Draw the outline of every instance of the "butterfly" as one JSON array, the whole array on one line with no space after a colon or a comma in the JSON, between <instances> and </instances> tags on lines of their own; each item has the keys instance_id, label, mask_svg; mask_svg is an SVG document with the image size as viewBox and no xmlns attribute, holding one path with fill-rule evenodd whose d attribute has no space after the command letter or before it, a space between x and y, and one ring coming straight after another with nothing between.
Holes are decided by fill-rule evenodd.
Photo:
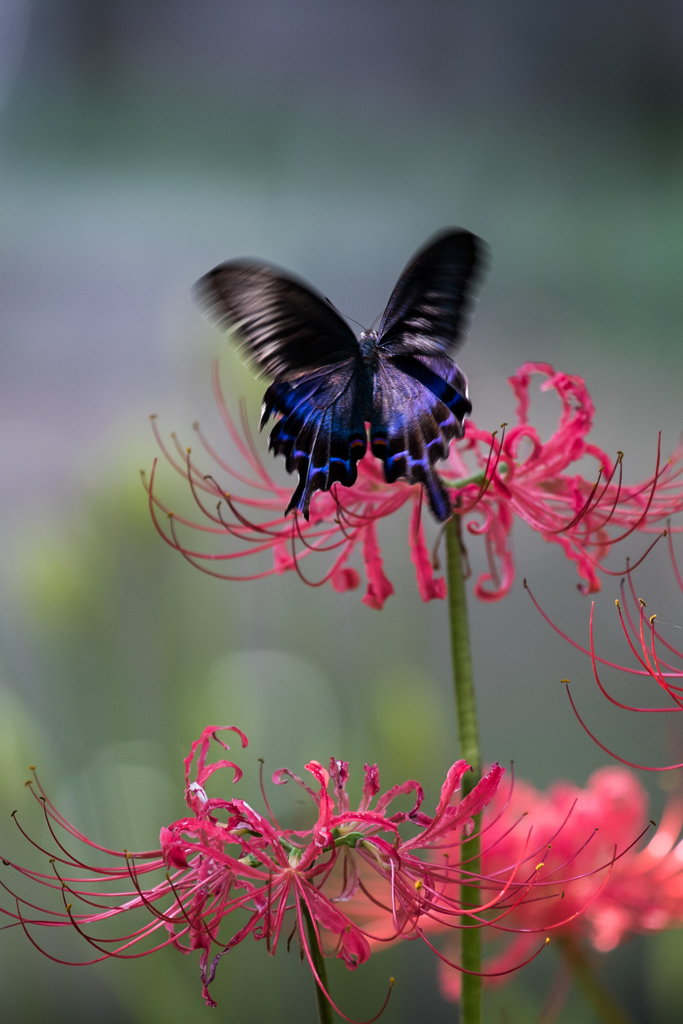
<instances>
[{"instance_id":1,"label":"butterfly","mask_svg":"<svg viewBox=\"0 0 683 1024\"><path fill-rule=\"evenodd\" d=\"M195 284L195 295L212 321L222 329L236 332L243 356L255 371L273 379L264 396L260 428L277 414L269 439L269 449L285 457L287 472L298 471L298 483L285 514L296 508L308 521L311 498L316 491L328 491L335 482L350 488L357 480L357 463L367 454L369 426L371 453L383 463L385 478L390 484L400 478L424 486L432 514L443 523L453 514L449 495L433 464L447 456L451 439L464 435L464 420L471 411L466 376L451 358L464 338L487 259L487 246L476 235L462 229L446 229L428 241L411 259L394 288L377 330L363 330L359 339L327 299L290 274L259 261L237 259L217 266Z\"/></svg>"}]
</instances>

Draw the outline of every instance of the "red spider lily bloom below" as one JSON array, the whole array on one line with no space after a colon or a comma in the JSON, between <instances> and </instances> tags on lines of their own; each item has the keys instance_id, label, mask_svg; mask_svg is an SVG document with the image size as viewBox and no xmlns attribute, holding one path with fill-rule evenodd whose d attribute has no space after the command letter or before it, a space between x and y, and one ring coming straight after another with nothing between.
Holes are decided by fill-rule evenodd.
<instances>
[{"instance_id":1,"label":"red spider lily bloom below","mask_svg":"<svg viewBox=\"0 0 683 1024\"><path fill-rule=\"evenodd\" d=\"M42 804L55 848L46 871L29 869L4 861L22 877L50 889L58 900L56 908L42 909L6 881L0 883L15 903L1 911L44 953L36 937L37 928L74 928L95 951L88 964L111 957L133 959L170 945L186 955L198 950L204 999L215 1006L209 991L220 958L249 936L262 941L273 956L283 936L298 934L299 949L323 989L311 943L315 940L325 956L337 956L352 971L369 959L372 942L424 935L424 923L438 922L440 928L459 926L463 913L457 897L457 884L467 870L456 865L462 836L471 833L474 818L495 796L505 769L495 764L466 797L455 799L468 764L461 759L449 769L434 816L422 812L423 790L413 779L380 794L378 766L367 765L360 804L352 811L346 790L348 763L331 759L329 772L315 760L305 766L313 780L311 787L287 768L274 772L274 784L295 780L311 798L316 819L307 830L282 829L273 815L264 792L265 816L241 799L209 798L204 786L217 769L231 769L237 783L243 772L229 759L206 764L212 738L228 750L217 734L226 728L237 733L246 747L247 739L238 728L210 726L193 745L185 762L185 800L192 814L161 829L160 849L135 853L107 849L86 838L55 809L36 778L33 794ZM516 864L508 871L500 871L478 913L504 903L503 917L510 913L509 886L525 894L530 885L515 883ZM440 851L452 855L444 867L424 858L425 851ZM415 805L409 811L391 811L392 801L407 794ZM74 855L67 847L72 838L88 848L85 854ZM93 851L111 862L103 867L91 865ZM380 937L363 925L371 918L379 923ZM122 930L118 925L123 914L132 921ZM403 839L399 830L405 825L413 835ZM46 954L59 963L68 962L51 952ZM453 898L443 891L453 882ZM105 926L117 922L114 934ZM43 854L49 851L31 840Z\"/></svg>"},{"instance_id":2,"label":"red spider lily bloom below","mask_svg":"<svg viewBox=\"0 0 683 1024\"><path fill-rule=\"evenodd\" d=\"M657 715L683 712L683 653L661 635L657 627L657 614L647 615L645 600L637 598L632 577L632 571L629 566L627 575L620 583L621 598L615 601L621 627L633 659L632 665L619 664L596 654L594 630L594 603L591 609L590 622L590 647L586 648L574 641L555 624L543 610L525 580L525 586L535 606L553 629L574 647L590 657L595 681L603 696L612 704L624 711ZM636 706L616 699L606 688L601 665L629 675L648 678L656 684L658 692L671 702L663 706ZM647 771L660 772L683 768L683 762L652 767L626 760L606 747L591 731L579 712L570 690L569 680L563 680L567 685L567 690L572 709L585 732L610 756L624 764ZM670 556L677 583L683 594L683 579L675 557L670 530L668 538Z\"/></svg>"},{"instance_id":3,"label":"red spider lily bloom below","mask_svg":"<svg viewBox=\"0 0 683 1024\"><path fill-rule=\"evenodd\" d=\"M486 964L489 984L499 980L495 973L520 957L537 941L538 934L552 928L558 937L589 941L598 952L609 952L633 933L654 933L683 923L683 839L678 838L683 822L683 798L670 799L659 827L644 849L635 849L647 828L648 796L634 774L622 767L607 767L594 772L584 790L566 782L558 782L547 792L539 792L526 782L518 783L506 808L500 795L484 811L485 848L482 858L482 873L490 880L506 874L522 857L530 828L532 841L523 861L536 867L535 899L527 899L516 907L505 925L516 930ZM454 1000L460 996L459 975L441 962L439 982L444 996ZM604 873L606 862L612 869Z\"/></svg>"},{"instance_id":4,"label":"red spider lily bloom below","mask_svg":"<svg viewBox=\"0 0 683 1024\"><path fill-rule=\"evenodd\" d=\"M517 399L517 424L500 432L482 430L468 420L464 439L453 444L439 471L457 513L463 517L469 534L484 538L490 568L476 582L475 593L480 600L497 600L508 594L515 577L510 535L515 517L521 518L547 541L561 545L567 557L576 562L585 592L600 590L599 570L612 545L635 532L662 532L658 523L683 508L683 449L678 449L662 469L658 453L654 475L633 487L622 483L622 454L613 462L606 453L586 440L593 423L594 407L583 379L556 371L547 363L526 363L509 381ZM438 573L438 558L427 547L422 520L423 488L403 480L386 483L381 464L369 451L358 464L358 481L349 489L334 484L328 492L315 492L308 522L298 515L284 516L292 485L276 483L260 459L243 411L241 433L228 412L215 368L214 388L220 413L230 436L246 467L240 470L221 457L197 425L198 439L221 479L201 471L173 434L175 452L166 447L152 418L159 446L171 465L187 479L203 520L196 521L173 514L162 502L155 491L155 469L146 485L155 526L165 541L205 573L227 580L255 579L295 570L308 585L319 586L329 582L338 593L360 586L359 572L347 563L356 548L360 548L367 582L363 603L379 610L395 589L385 574L376 524L408 504L411 508L408 538L420 596L425 601L446 597L446 581ZM554 390L561 402L561 415L555 432L545 444L529 421L531 376L545 377L540 391ZM237 548L226 552L199 550L180 538L186 526L212 537L233 539ZM303 563L316 553L326 553L328 568L316 582L304 575ZM251 574L222 570L252 556L258 560ZM595 461L587 477L568 469L585 458ZM234 494L234 483L249 489L245 494ZM257 557L267 552L271 558L261 566Z\"/></svg>"}]
</instances>

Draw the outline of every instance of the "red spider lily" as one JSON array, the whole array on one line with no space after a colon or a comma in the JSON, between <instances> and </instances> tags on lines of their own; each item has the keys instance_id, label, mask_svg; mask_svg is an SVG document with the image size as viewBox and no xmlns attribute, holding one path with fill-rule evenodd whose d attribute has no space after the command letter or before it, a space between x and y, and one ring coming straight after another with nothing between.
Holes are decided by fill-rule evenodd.
<instances>
[{"instance_id":1,"label":"red spider lily","mask_svg":"<svg viewBox=\"0 0 683 1024\"><path fill-rule=\"evenodd\" d=\"M590 647L586 648L574 641L549 618L533 595L526 581L525 586L534 604L548 624L574 647L590 657L595 681L603 696L611 703L622 710L650 714L669 714L683 711L683 685L676 680L683 680L683 653L665 639L657 629L657 614L647 616L645 600L637 598L633 583L631 566L627 566L628 570L620 585L621 597L615 603L622 630L635 663L629 667L604 658L596 654L594 630L594 603L591 608L590 623ZM672 702L665 706L636 706L619 701L610 694L603 682L599 665L605 665L624 673L648 678L656 682L659 691ZM583 729L610 756L624 764L647 771L659 772L683 768L683 763L652 767L629 761L610 750L593 734L578 711L570 689L569 680L563 680L567 685L567 691L572 708ZM676 561L671 535L668 530L669 553L677 582L683 593L683 580Z\"/></svg>"},{"instance_id":2,"label":"red spider lily","mask_svg":"<svg viewBox=\"0 0 683 1024\"><path fill-rule=\"evenodd\" d=\"M275 785L294 779L312 799L317 819L309 830L282 829L273 815L264 792L265 816L241 799L209 798L204 785L218 769L233 769L235 783L243 775L235 763L225 759L206 764L211 739L228 749L217 733L225 728L238 733L245 747L248 739L238 728L210 726L193 745L185 762L185 800L193 814L161 829L160 849L135 853L107 849L87 839L57 811L35 776L34 796L41 802L55 848L51 856L41 844L30 840L49 859L50 869L42 872L4 861L24 878L41 884L58 896L58 908L42 909L5 882L0 883L14 901L14 908L1 910L44 953L34 934L37 928L74 928L96 952L85 964L109 958L137 958L169 945L186 954L198 950L204 999L215 1006L209 991L220 958L250 935L264 943L274 956L284 928L297 935L302 959L307 959L319 987L326 989L316 967L311 926L322 955L340 957L352 971L370 958L371 943L425 935L425 926L458 927L465 912L458 899L459 883L470 875L466 865L457 864L462 836L471 833L474 818L494 798L505 770L495 764L466 797L454 800L468 765L461 759L450 768L433 818L422 812L423 790L413 779L380 794L378 766L366 764L361 803L352 811L346 790L348 763L331 759L329 772L314 760L305 767L315 780L312 787L286 768L273 773ZM504 920L529 892L534 880L517 880L518 864L497 874L481 907L467 908L468 915L491 913ZM101 934L108 923L125 915L137 923L123 935ZM413 809L390 813L390 805L398 796L413 794ZM88 848L85 855L72 854L60 837L60 830ZM442 866L423 858L426 851L456 854ZM92 850L111 861L105 868L90 863ZM363 925L371 919L378 923L380 936ZM405 839L399 832L404 824L415 834ZM195 779L190 780L195 756L197 763ZM68 962L48 951L55 962Z\"/></svg>"},{"instance_id":3,"label":"red spider lily","mask_svg":"<svg viewBox=\"0 0 683 1024\"><path fill-rule=\"evenodd\" d=\"M536 942L538 933L553 929L556 936L576 940L586 939L600 952L608 952L634 933L651 933L677 926L683 921L683 840L678 837L683 823L683 799L678 796L670 800L658 830L642 850L635 849L647 829L648 797L633 773L621 767L602 768L591 776L585 789L560 781L543 793L526 783L518 783L506 808L499 794L484 813L487 842L482 858L482 872L490 879L506 873L509 864L518 862L524 846L524 836L515 825L523 815L525 827L533 828L533 850L524 857L531 864L541 858L534 889L539 899L528 899L518 905L507 922L516 932L487 962L489 984L498 980L490 975L520 957ZM446 998L459 998L459 975L440 965L440 986ZM608 861L612 864L609 876L599 888L595 877Z\"/></svg>"},{"instance_id":4,"label":"red spider lily","mask_svg":"<svg viewBox=\"0 0 683 1024\"><path fill-rule=\"evenodd\" d=\"M515 578L510 536L515 517L521 518L549 542L561 545L567 557L576 562L585 592L600 590L598 572L612 545L635 532L662 533L658 524L683 507L683 447L662 468L658 451L654 475L635 486L624 486L622 453L614 463L605 452L586 440L593 424L594 406L582 378L555 371L549 364L527 363L509 380L517 399L517 424L489 433L468 420L464 439L453 444L440 472L456 511L464 520L469 534L484 537L490 570L478 578L474 591L480 600L498 600L508 593ZM358 588L361 576L348 562L356 547L361 551L368 583L363 603L379 610L394 589L385 574L377 533L378 522L410 504L409 543L420 595L424 601L446 597L446 581L438 573L438 557L428 551L422 521L423 494L420 486L401 481L386 483L381 464L369 451L358 464L358 481L348 490L335 483L329 492L315 492L308 522L298 515L283 516L292 487L276 484L260 459L243 410L241 432L227 410L215 366L214 389L221 417L246 467L242 471L224 460L196 424L199 441L220 476L248 488L248 494L235 495L231 485L203 472L173 434L174 451L165 446L152 417L156 437L166 459L190 484L192 495L203 517L199 522L173 514L162 502L155 491L156 464L146 485L153 521L162 538L200 570L224 580L250 580L294 570L311 587L329 582L337 592ZM545 444L529 421L531 375L546 377L540 391L554 390L561 402L561 415L555 432ZM236 543L235 549L219 553L197 549L180 539L184 527ZM303 572L304 561L316 553L326 553L329 567L317 581L310 580ZM268 552L270 559L250 574L222 571L232 564ZM567 470L585 457L598 464L588 477Z\"/></svg>"}]
</instances>

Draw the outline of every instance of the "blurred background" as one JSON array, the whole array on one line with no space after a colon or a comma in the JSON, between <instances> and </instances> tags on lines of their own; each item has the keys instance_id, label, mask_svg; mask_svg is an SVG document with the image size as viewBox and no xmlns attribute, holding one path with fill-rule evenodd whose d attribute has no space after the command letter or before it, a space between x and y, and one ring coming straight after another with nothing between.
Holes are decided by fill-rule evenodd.
<instances>
[{"instance_id":1,"label":"blurred background","mask_svg":"<svg viewBox=\"0 0 683 1024\"><path fill-rule=\"evenodd\" d=\"M611 452L622 448L629 482L652 472L659 429L668 454L682 429L680 320L683 313L683 7L675 1L555 4L421 0L1 0L0 15L0 834L3 852L31 859L9 822L14 807L36 825L23 783L32 762L61 809L96 841L121 847L155 846L160 825L183 815L181 759L204 724L235 722L248 732L243 795L253 794L259 755L268 769L336 756L348 759L357 786L364 761L378 761L386 786L412 776L424 782L431 806L456 751L445 605L419 601L407 549L407 515L381 530L386 568L397 590L381 613L362 606L361 594L305 589L293 574L252 584L226 584L201 575L161 543L151 525L139 474L156 456L148 415L189 444L197 418L226 456L232 453L212 403L209 364L218 353L229 404L244 394L254 423L263 391L194 308L189 291L196 278L222 260L247 254L274 261L309 279L345 313L367 324L379 313L410 254L437 228L455 223L482 235L492 247L493 266L461 364L469 377L476 423L491 429L514 415L507 377L526 359L544 360L586 379L597 408L593 440ZM522 577L568 632L585 642L590 607L560 551L515 525L517 585L502 603L470 608L485 758L508 762L539 787L563 776L582 784L606 760L573 719L559 678L571 677L583 710L604 741L644 763L663 763L681 740L658 723L620 714L597 699L587 664L543 624L522 588ZM165 1024L208 1020L315 1020L312 982L293 957L270 958L253 942L222 961L214 989L218 1012L202 1005L196 959L169 950L143 960L78 970L53 965L13 929L0 933L0 996L4 1020ZM350 1014L368 1018L382 999L389 974L398 979L386 1024L457 1016L436 991L434 958L412 947L384 951L356 976L332 969L332 985ZM633 942L599 962L602 975L642 1022L681 1020L683 940L675 933ZM535 1022L557 964L552 949L489 999L489 1021ZM683 605L663 550L657 549L638 575L639 589L673 641L683 625ZM598 599L596 616L604 649L624 657L613 606L618 580L610 580ZM594 1020L579 996L570 997L560 1024ZM183 486L169 467L160 474L160 490L172 506ZM548 395L535 406L547 436L558 412ZM666 795L647 777L655 818ZM613 556L614 568L644 548L640 541ZM475 574L483 570L483 553L474 541L469 548ZM63 938L63 953L83 955L82 944Z\"/></svg>"}]
</instances>

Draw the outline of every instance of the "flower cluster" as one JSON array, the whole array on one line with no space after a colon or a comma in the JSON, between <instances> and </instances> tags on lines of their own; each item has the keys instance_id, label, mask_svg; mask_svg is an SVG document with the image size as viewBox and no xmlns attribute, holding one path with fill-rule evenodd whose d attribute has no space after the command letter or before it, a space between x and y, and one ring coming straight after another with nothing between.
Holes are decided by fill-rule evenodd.
<instances>
[{"instance_id":1,"label":"flower cluster","mask_svg":"<svg viewBox=\"0 0 683 1024\"><path fill-rule=\"evenodd\" d=\"M312 799L316 819L305 831L282 828L273 815L264 792L265 815L242 799L209 798L205 786L216 770L230 769L236 783L243 773L231 759L206 763L212 740L229 749L218 733L227 729L237 733L246 747L248 738L234 726L210 726L193 745L185 762L185 800L192 814L161 829L159 849L137 853L109 850L89 840L57 811L34 775L32 791L42 805L56 849L45 872L3 861L21 876L52 891L59 901L57 908L41 909L5 881L0 883L14 901L14 908L1 910L40 949L35 929L73 928L95 951L89 964L111 957L131 959L171 945L184 954L198 951L204 998L209 1005L216 1005L209 992L220 958L249 936L264 943L273 956L284 934L297 935L302 958L306 959L320 988L326 988L318 966L321 955L340 957L352 971L369 959L372 943L423 937L427 927L458 928L465 913L459 900L460 884L471 876L466 864L458 864L462 839L472 834L473 820L495 797L505 770L495 764L464 798L455 799L468 765L461 759L449 769L433 817L422 811L423 789L413 779L381 793L377 766L367 764L359 807L351 809L347 791L348 763L331 758L329 771L315 760L305 766L314 781L311 786L286 768L274 772L273 782L278 785L293 779ZM530 891L536 877L518 879L519 863L497 870L481 906L466 909L486 923L483 915L492 912L504 920ZM136 920L125 935L103 936L99 932L122 917ZM73 855L59 837L58 828L90 849L87 855ZM410 796L411 810L395 811L390 807L399 796ZM91 865L92 853L108 857L106 866ZM50 952L46 954L61 964L67 961ZM404 824L412 835L401 837ZM378 923L377 933L367 922Z\"/></svg>"},{"instance_id":2,"label":"flower cluster","mask_svg":"<svg viewBox=\"0 0 683 1024\"><path fill-rule=\"evenodd\" d=\"M679 448L662 468L658 451L654 475L636 485L624 486L622 453L614 460L586 439L593 425L594 405L583 380L542 363L527 363L509 380L517 400L517 423L489 433L468 420L463 440L454 444L438 472L469 535L484 538L489 568L476 582L475 593L480 600L498 600L510 591L515 576L510 533L516 516L547 540L561 546L566 556L575 562L585 592L600 590L599 571L612 546L636 531L661 534L661 522L683 508L683 450ZM329 583L337 591L355 590L361 583L358 571L348 563L356 547L361 551L367 582L363 603L379 610L395 589L385 573L376 525L408 505L411 510L408 537L420 595L424 601L446 597L446 580L438 574L437 549L430 553L423 528L423 489L404 480L386 483L381 463L368 452L358 465L358 481L348 490L335 483L329 492L315 492L308 522L298 515L283 516L291 488L275 482L261 460L243 412L241 432L229 414L214 367L214 389L221 416L246 469L238 469L222 457L196 424L199 442L226 482L201 472L173 434L175 452L164 444L153 417L154 429L163 455L188 482L202 517L200 522L173 514L160 499L155 488L155 469L146 484L154 524L165 541L204 572L222 579L245 580L293 571L312 587ZM554 390L562 405L557 429L545 443L529 420L531 375L543 376L541 391ZM226 551L197 550L180 538L186 526L207 535L236 542L236 548ZM315 583L305 575L302 566L312 554L326 553L328 568ZM270 558L250 573L229 572L228 567L265 554ZM569 468L585 459L596 463L586 476ZM247 494L234 494L233 483L247 487Z\"/></svg>"},{"instance_id":3,"label":"flower cluster","mask_svg":"<svg viewBox=\"0 0 683 1024\"><path fill-rule=\"evenodd\" d=\"M633 933L653 933L683 923L683 840L679 836L683 820L683 799L678 795L669 801L658 829L644 848L636 851L637 841L647 828L648 796L634 775L623 767L600 768L591 776L585 790L565 782L557 783L545 794L519 781L506 808L499 794L484 813L487 842L482 858L482 874L491 879L504 876L524 851L527 827L533 829L533 850L524 856L531 864L539 855L545 863L538 872L534 899L519 904L506 924L516 933L487 963L487 976L494 981L493 974L521 956L537 941L538 934L552 927L559 938L586 939L600 952L609 952ZM459 976L442 963L440 973L441 990L449 999L459 998ZM595 880L606 862L612 862L608 878L601 882ZM518 827L523 816L524 832Z\"/></svg>"}]
</instances>

